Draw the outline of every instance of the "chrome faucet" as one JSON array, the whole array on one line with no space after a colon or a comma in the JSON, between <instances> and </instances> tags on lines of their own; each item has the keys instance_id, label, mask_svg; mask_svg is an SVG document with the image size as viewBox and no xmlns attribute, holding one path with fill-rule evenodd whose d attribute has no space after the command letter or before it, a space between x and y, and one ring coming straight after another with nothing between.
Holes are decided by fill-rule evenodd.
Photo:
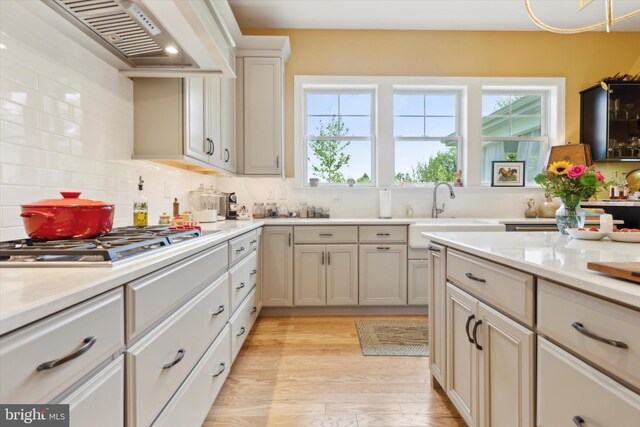
<instances>
[{"instance_id":1,"label":"chrome faucet","mask_svg":"<svg viewBox=\"0 0 640 427\"><path fill-rule=\"evenodd\" d=\"M450 195L450 199L455 199L455 194L453 188L449 183L436 181L433 190L432 213L432 218L438 218L438 214L444 213L445 205L443 202L442 208L438 208L437 203L437 190L440 185L446 185L449 189Z\"/></svg>"}]
</instances>

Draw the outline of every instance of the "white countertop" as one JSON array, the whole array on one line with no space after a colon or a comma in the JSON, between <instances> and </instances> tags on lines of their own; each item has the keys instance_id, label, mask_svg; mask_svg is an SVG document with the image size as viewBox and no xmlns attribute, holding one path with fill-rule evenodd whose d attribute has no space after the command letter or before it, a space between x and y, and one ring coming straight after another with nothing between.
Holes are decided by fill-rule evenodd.
<instances>
[{"instance_id":1,"label":"white countertop","mask_svg":"<svg viewBox=\"0 0 640 427\"><path fill-rule=\"evenodd\" d=\"M409 225L424 222L432 222L441 220L446 221L454 220L457 222L463 222L467 220L482 221L487 223L500 224L555 224L555 218L484 218L468 217L470 218L458 217L452 218L446 217L434 218L428 217L426 218L392 218L388 219L372 218L273 218L269 218L259 221L264 221L265 225L365 225ZM599 224L599 219L587 219L586 224ZM615 221L615 223L621 224L623 221Z\"/></svg>"},{"instance_id":2,"label":"white countertop","mask_svg":"<svg viewBox=\"0 0 640 427\"><path fill-rule=\"evenodd\" d=\"M478 256L514 268L612 300L640 309L640 284L618 279L587 269L587 262L640 262L640 244L615 242L607 240L595 241L577 240L557 232L506 233L494 232L439 232L437 233L423 233L424 237L434 242Z\"/></svg>"},{"instance_id":3,"label":"white countertop","mask_svg":"<svg viewBox=\"0 0 640 427\"><path fill-rule=\"evenodd\" d=\"M202 225L203 235L198 238L151 252L143 256L121 261L110 267L34 267L0 268L0 335L37 320L102 293L196 253L263 225L263 221L229 221ZM206 231L223 230L211 235Z\"/></svg>"},{"instance_id":4,"label":"white countertop","mask_svg":"<svg viewBox=\"0 0 640 427\"><path fill-rule=\"evenodd\" d=\"M628 200L601 200L599 201L581 202L581 206L585 207L598 206L613 206L636 207L640 207L640 201Z\"/></svg>"}]
</instances>

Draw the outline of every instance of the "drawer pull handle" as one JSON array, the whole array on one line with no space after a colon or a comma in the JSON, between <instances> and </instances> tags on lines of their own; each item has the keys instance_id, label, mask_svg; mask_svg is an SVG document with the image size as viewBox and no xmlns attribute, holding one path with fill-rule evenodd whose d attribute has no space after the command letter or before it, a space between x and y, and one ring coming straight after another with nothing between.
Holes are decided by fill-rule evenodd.
<instances>
[{"instance_id":1,"label":"drawer pull handle","mask_svg":"<svg viewBox=\"0 0 640 427\"><path fill-rule=\"evenodd\" d=\"M321 265L324 265L325 263L325 255L324 251L322 252Z\"/></svg>"},{"instance_id":2,"label":"drawer pull handle","mask_svg":"<svg viewBox=\"0 0 640 427\"><path fill-rule=\"evenodd\" d=\"M239 290L245 287L245 283L243 282L241 283L239 283L241 284L234 289Z\"/></svg>"},{"instance_id":3,"label":"drawer pull handle","mask_svg":"<svg viewBox=\"0 0 640 427\"><path fill-rule=\"evenodd\" d=\"M257 243L257 240L253 239L255 240L250 241L250 244L254 244Z\"/></svg>"},{"instance_id":4,"label":"drawer pull handle","mask_svg":"<svg viewBox=\"0 0 640 427\"><path fill-rule=\"evenodd\" d=\"M177 355L177 357L171 362L164 365L163 365L162 369L168 369L174 366L180 362L184 358L186 351L183 349L179 349Z\"/></svg>"},{"instance_id":5,"label":"drawer pull handle","mask_svg":"<svg viewBox=\"0 0 640 427\"><path fill-rule=\"evenodd\" d=\"M236 254L237 253L244 251L245 249L244 247L240 247L240 248L236 250Z\"/></svg>"},{"instance_id":6,"label":"drawer pull handle","mask_svg":"<svg viewBox=\"0 0 640 427\"><path fill-rule=\"evenodd\" d=\"M430 245L429 244L428 249L431 251L436 252L440 252L440 249Z\"/></svg>"},{"instance_id":7,"label":"drawer pull handle","mask_svg":"<svg viewBox=\"0 0 640 427\"><path fill-rule=\"evenodd\" d=\"M220 305L218 309L218 311L214 312L210 312L211 315L214 316L221 314L225 309L224 305Z\"/></svg>"},{"instance_id":8,"label":"drawer pull handle","mask_svg":"<svg viewBox=\"0 0 640 427\"><path fill-rule=\"evenodd\" d=\"M240 332L235 336L239 337L242 336L245 332L245 328L243 327L241 327Z\"/></svg>"},{"instance_id":9,"label":"drawer pull handle","mask_svg":"<svg viewBox=\"0 0 640 427\"><path fill-rule=\"evenodd\" d=\"M471 273L469 273L469 272L465 274L467 278L468 278L471 280L483 283L486 283L486 280L475 276Z\"/></svg>"},{"instance_id":10,"label":"drawer pull handle","mask_svg":"<svg viewBox=\"0 0 640 427\"><path fill-rule=\"evenodd\" d=\"M601 337L587 330L581 323L577 322L572 322L571 325L573 328L583 335L600 342L619 348L624 349L628 349L628 344L618 341Z\"/></svg>"},{"instance_id":11,"label":"drawer pull handle","mask_svg":"<svg viewBox=\"0 0 640 427\"><path fill-rule=\"evenodd\" d=\"M219 376L225 371L226 367L225 363L221 362L223 363L220 363L218 372L217 373L212 375L213 378L215 378Z\"/></svg>"},{"instance_id":12,"label":"drawer pull handle","mask_svg":"<svg viewBox=\"0 0 640 427\"><path fill-rule=\"evenodd\" d=\"M390 250L390 247L379 247L381 246L377 247L377 250Z\"/></svg>"},{"instance_id":13,"label":"drawer pull handle","mask_svg":"<svg viewBox=\"0 0 640 427\"><path fill-rule=\"evenodd\" d=\"M472 331L473 339L474 343L477 350L481 350L483 349L481 345L478 344L477 335L477 331L478 327L482 324L482 320L478 320L475 324L473 328L473 333Z\"/></svg>"},{"instance_id":14,"label":"drawer pull handle","mask_svg":"<svg viewBox=\"0 0 640 427\"><path fill-rule=\"evenodd\" d=\"M250 275L254 275L257 274L257 270L255 268L250 274Z\"/></svg>"},{"instance_id":15,"label":"drawer pull handle","mask_svg":"<svg viewBox=\"0 0 640 427\"><path fill-rule=\"evenodd\" d=\"M61 365L70 361L82 355L90 350L92 346L96 343L97 337L93 336L89 336L83 340L84 345L75 351L69 354L58 359L40 364L37 368L37 371L42 371L51 369Z\"/></svg>"},{"instance_id":16,"label":"drawer pull handle","mask_svg":"<svg viewBox=\"0 0 640 427\"><path fill-rule=\"evenodd\" d=\"M257 307L254 306L250 314L253 314L257 312Z\"/></svg>"},{"instance_id":17,"label":"drawer pull handle","mask_svg":"<svg viewBox=\"0 0 640 427\"><path fill-rule=\"evenodd\" d=\"M468 340L471 344L475 344L475 343L470 334L470 330L469 329L471 321L472 321L475 319L475 315L470 315L467 320L465 328L468 339Z\"/></svg>"},{"instance_id":18,"label":"drawer pull handle","mask_svg":"<svg viewBox=\"0 0 640 427\"><path fill-rule=\"evenodd\" d=\"M332 237L333 235L333 233L320 233L319 236L322 237Z\"/></svg>"},{"instance_id":19,"label":"drawer pull handle","mask_svg":"<svg viewBox=\"0 0 640 427\"><path fill-rule=\"evenodd\" d=\"M584 425L584 419L580 416L574 416L572 419L576 426L581 427Z\"/></svg>"},{"instance_id":20,"label":"drawer pull handle","mask_svg":"<svg viewBox=\"0 0 640 427\"><path fill-rule=\"evenodd\" d=\"M380 237L389 237L390 235L390 233L377 233L376 235Z\"/></svg>"}]
</instances>

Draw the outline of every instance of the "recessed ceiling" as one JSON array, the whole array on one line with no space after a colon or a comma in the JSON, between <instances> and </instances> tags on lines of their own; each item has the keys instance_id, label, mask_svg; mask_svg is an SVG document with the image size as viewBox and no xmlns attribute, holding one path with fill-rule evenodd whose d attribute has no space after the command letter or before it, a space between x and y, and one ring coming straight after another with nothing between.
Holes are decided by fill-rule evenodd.
<instances>
[{"instance_id":1,"label":"recessed ceiling","mask_svg":"<svg viewBox=\"0 0 640 427\"><path fill-rule=\"evenodd\" d=\"M531 21L526 12L524 0L228 0L241 28L248 29L275 28L302 29L371 29L394 30L487 30L510 31L543 31ZM605 21L605 0L595 0L582 11L578 11L578 0L530 0L534 13L546 24L558 27L580 27ZM616 0L614 4L614 16L620 16L640 8L640 0ZM640 14L615 24L612 31L640 31Z\"/></svg>"}]
</instances>

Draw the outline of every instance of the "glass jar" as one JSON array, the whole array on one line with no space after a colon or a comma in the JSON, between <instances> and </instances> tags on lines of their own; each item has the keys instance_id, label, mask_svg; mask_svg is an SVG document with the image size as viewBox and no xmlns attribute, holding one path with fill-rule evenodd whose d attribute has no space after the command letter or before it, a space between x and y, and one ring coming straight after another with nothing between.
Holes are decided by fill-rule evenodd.
<instances>
[{"instance_id":1,"label":"glass jar","mask_svg":"<svg viewBox=\"0 0 640 427\"><path fill-rule=\"evenodd\" d=\"M322 218L329 218L330 216L330 209L328 208L322 210Z\"/></svg>"},{"instance_id":2,"label":"glass jar","mask_svg":"<svg viewBox=\"0 0 640 427\"><path fill-rule=\"evenodd\" d=\"M289 218L289 209L287 205L279 205L278 208L278 218Z\"/></svg>"},{"instance_id":3,"label":"glass jar","mask_svg":"<svg viewBox=\"0 0 640 427\"><path fill-rule=\"evenodd\" d=\"M273 218L277 217L278 213L278 211L276 203L267 203L266 207L265 216L265 217L269 218Z\"/></svg>"},{"instance_id":4,"label":"glass jar","mask_svg":"<svg viewBox=\"0 0 640 427\"><path fill-rule=\"evenodd\" d=\"M311 206L309 206L307 210L307 217L310 218L315 218L315 207Z\"/></svg>"},{"instance_id":5,"label":"glass jar","mask_svg":"<svg viewBox=\"0 0 640 427\"><path fill-rule=\"evenodd\" d=\"M307 203L301 203L298 210L300 219L301 218L308 218L308 208Z\"/></svg>"},{"instance_id":6,"label":"glass jar","mask_svg":"<svg viewBox=\"0 0 640 427\"><path fill-rule=\"evenodd\" d=\"M254 203L252 211L252 215L254 219L261 219L265 218L266 212L265 206L264 203Z\"/></svg>"}]
</instances>

